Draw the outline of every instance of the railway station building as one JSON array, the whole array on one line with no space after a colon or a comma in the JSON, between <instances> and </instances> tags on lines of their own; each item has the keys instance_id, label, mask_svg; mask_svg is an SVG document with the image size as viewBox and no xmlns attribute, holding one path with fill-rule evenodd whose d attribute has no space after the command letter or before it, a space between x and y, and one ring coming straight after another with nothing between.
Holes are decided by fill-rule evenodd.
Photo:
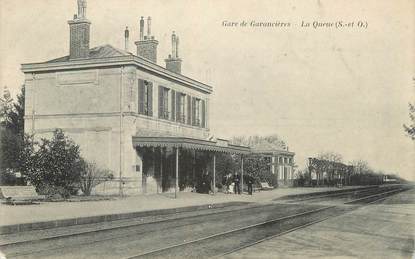
<instances>
[{"instance_id":1,"label":"railway station building","mask_svg":"<svg viewBox=\"0 0 415 259\"><path fill-rule=\"evenodd\" d=\"M262 156L270 158L270 168L271 174L275 177L277 184L278 182L278 187L292 187L294 184L295 176L294 172L296 167L294 159L295 153L287 150L288 149L270 149L266 150L262 149L253 149L252 152L253 154Z\"/></svg>"},{"instance_id":2,"label":"railway station building","mask_svg":"<svg viewBox=\"0 0 415 259\"><path fill-rule=\"evenodd\" d=\"M159 42L151 32L151 18L141 18L139 22L139 38L135 40L136 52L132 53L128 50L129 30L125 29L125 49L120 49L107 45L89 48L91 22L86 18L86 0L78 0L78 13L68 22L70 34L69 55L44 62L22 64L22 70L25 76L25 132L34 135L37 139L51 137L55 128L60 128L80 146L82 156L104 168L110 169L115 177L114 181L102 184L96 188L96 192L129 194L184 190L192 187L202 174L215 174L215 153L223 152L241 155L250 153L249 147L233 145L226 140L213 138L210 132L210 97L214 87L183 75L181 69L183 60L179 55L179 37L173 32L171 38L171 53L165 60L165 67L157 64L157 50Z\"/></svg>"}]
</instances>

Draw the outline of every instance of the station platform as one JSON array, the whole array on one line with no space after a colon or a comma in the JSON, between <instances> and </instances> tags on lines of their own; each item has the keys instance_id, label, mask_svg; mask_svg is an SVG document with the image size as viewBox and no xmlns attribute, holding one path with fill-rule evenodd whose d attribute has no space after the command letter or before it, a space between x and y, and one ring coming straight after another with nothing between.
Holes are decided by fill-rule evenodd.
<instances>
[{"instance_id":1,"label":"station platform","mask_svg":"<svg viewBox=\"0 0 415 259\"><path fill-rule=\"evenodd\" d=\"M125 197L124 198L116 197L110 200L75 202L44 202L34 205L19 205L15 206L0 204L0 228L15 225L45 223L52 221L58 221L88 217L94 220L94 217L102 217L106 215L119 215L149 211L176 209L179 213L181 208L186 208L194 206L195 210L199 206L214 204L220 204L225 207L227 203L231 204L237 202L246 202L267 203L277 198L289 195L301 194L326 191L336 191L351 188L362 188L355 186L349 186L340 188L332 187L308 188L279 188L267 191L255 192L252 196L245 193L240 195L217 193L215 195L209 194L202 194L187 192L182 192L178 193L178 197L174 199L174 193L169 193L144 195Z\"/></svg>"}]
</instances>

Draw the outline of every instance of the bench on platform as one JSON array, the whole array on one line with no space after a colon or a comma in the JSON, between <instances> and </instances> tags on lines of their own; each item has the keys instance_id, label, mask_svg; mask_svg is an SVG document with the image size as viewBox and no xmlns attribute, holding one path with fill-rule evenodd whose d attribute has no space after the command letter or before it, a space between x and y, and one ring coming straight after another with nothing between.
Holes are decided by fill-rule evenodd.
<instances>
[{"instance_id":1,"label":"bench on platform","mask_svg":"<svg viewBox=\"0 0 415 259\"><path fill-rule=\"evenodd\" d=\"M270 185L266 182L260 182L261 190L270 190L274 189L273 187L269 186Z\"/></svg>"},{"instance_id":2,"label":"bench on platform","mask_svg":"<svg viewBox=\"0 0 415 259\"><path fill-rule=\"evenodd\" d=\"M35 204L35 201L44 200L46 196L42 195L38 195L34 187L35 186L0 186L0 198L5 200L4 204L16 205Z\"/></svg>"}]
</instances>

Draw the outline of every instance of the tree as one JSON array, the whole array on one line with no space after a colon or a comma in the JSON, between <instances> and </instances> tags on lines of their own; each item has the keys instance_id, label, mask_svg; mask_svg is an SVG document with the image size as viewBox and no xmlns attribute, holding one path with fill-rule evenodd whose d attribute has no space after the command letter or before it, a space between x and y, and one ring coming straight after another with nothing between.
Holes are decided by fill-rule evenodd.
<instances>
[{"instance_id":1,"label":"tree","mask_svg":"<svg viewBox=\"0 0 415 259\"><path fill-rule=\"evenodd\" d=\"M220 187L221 185L222 187L224 177L229 174L233 174L237 169L237 164L235 160L235 156L225 153L218 153L216 156L216 170L217 174L216 179L219 179L216 181L216 185Z\"/></svg>"},{"instance_id":2,"label":"tree","mask_svg":"<svg viewBox=\"0 0 415 259\"><path fill-rule=\"evenodd\" d=\"M71 140L65 136L61 129L56 129L51 140L43 138L39 143L33 141L33 137L26 137L24 147L20 157L22 166L21 171L36 188L38 192L48 195L57 194L67 197L71 194L75 194L79 188L80 176L81 176L82 164L79 147Z\"/></svg>"},{"instance_id":3,"label":"tree","mask_svg":"<svg viewBox=\"0 0 415 259\"><path fill-rule=\"evenodd\" d=\"M17 97L17 102L14 102L8 90L5 90L2 98L0 98L1 102L0 113L1 117L0 124L0 177L3 179L2 184L14 184L16 183L13 177L9 177L13 172L17 172L20 166L18 157L23 147L24 139L24 104L25 88L23 84L21 92Z\"/></svg>"},{"instance_id":4,"label":"tree","mask_svg":"<svg viewBox=\"0 0 415 259\"><path fill-rule=\"evenodd\" d=\"M240 145L248 146L255 149L262 150L271 149L275 149L286 150L287 148L286 143L282 140L281 140L279 136L275 134L272 135L264 136L253 135L255 136L245 136L233 137L231 141L233 144Z\"/></svg>"},{"instance_id":5,"label":"tree","mask_svg":"<svg viewBox=\"0 0 415 259\"><path fill-rule=\"evenodd\" d=\"M411 122L411 124L409 125L405 125L404 123L404 129L406 133L411 139L415 141L415 105L409 103L409 115Z\"/></svg>"},{"instance_id":6,"label":"tree","mask_svg":"<svg viewBox=\"0 0 415 259\"><path fill-rule=\"evenodd\" d=\"M244 167L245 175L250 175L254 178L256 182L266 182L270 185L272 186L276 186L278 184L277 179L271 172L271 162L269 157L251 155L244 158ZM246 179L244 179L244 182L246 182Z\"/></svg>"},{"instance_id":7,"label":"tree","mask_svg":"<svg viewBox=\"0 0 415 259\"><path fill-rule=\"evenodd\" d=\"M331 162L337 162L341 163L343 159L341 154L335 152L329 151L325 151L327 152L321 152L317 155L317 159L330 161Z\"/></svg>"},{"instance_id":8,"label":"tree","mask_svg":"<svg viewBox=\"0 0 415 259\"><path fill-rule=\"evenodd\" d=\"M364 185L381 184L384 173L380 171L375 172L369 165L367 161L361 160L355 160L351 162L351 164L353 168L353 175L350 176L351 184L356 185Z\"/></svg>"},{"instance_id":9,"label":"tree","mask_svg":"<svg viewBox=\"0 0 415 259\"><path fill-rule=\"evenodd\" d=\"M5 170L14 171L19 171L20 166L20 162L19 158L20 152L22 152L24 141L23 135L18 134L14 134L11 130L3 129L1 133L0 142L0 170L2 174Z\"/></svg>"},{"instance_id":10,"label":"tree","mask_svg":"<svg viewBox=\"0 0 415 259\"><path fill-rule=\"evenodd\" d=\"M6 89L1 100L1 104L0 111L1 119L0 123L5 129L9 130L14 134L23 136L24 130L24 113L25 87L26 86L22 85L21 92L17 96L17 102L13 102L13 100L10 95L10 93Z\"/></svg>"},{"instance_id":11,"label":"tree","mask_svg":"<svg viewBox=\"0 0 415 259\"><path fill-rule=\"evenodd\" d=\"M307 167L301 170L297 171L296 175L295 186L305 186L305 185L310 183L311 179L310 178L310 174Z\"/></svg>"},{"instance_id":12,"label":"tree","mask_svg":"<svg viewBox=\"0 0 415 259\"><path fill-rule=\"evenodd\" d=\"M244 169L246 173L252 175L257 182L266 182L275 187L278 183L276 176L271 173L270 158L265 157L256 155L251 155L244 158ZM273 135L263 136L253 135L255 136L245 136L235 137L232 139L232 143L238 145L242 145L251 147L251 148L259 151L282 150L289 150L286 144L278 135L274 134Z\"/></svg>"},{"instance_id":13,"label":"tree","mask_svg":"<svg viewBox=\"0 0 415 259\"><path fill-rule=\"evenodd\" d=\"M369 166L368 162L367 162L363 160L355 160L351 162L352 167L353 165L353 170L355 174L360 174L369 173L371 170Z\"/></svg>"},{"instance_id":14,"label":"tree","mask_svg":"<svg viewBox=\"0 0 415 259\"><path fill-rule=\"evenodd\" d=\"M80 188L84 195L88 196L90 195L93 188L99 184L109 180L113 179L113 175L111 171L100 168L93 162L89 162L82 160L82 169L80 177Z\"/></svg>"},{"instance_id":15,"label":"tree","mask_svg":"<svg viewBox=\"0 0 415 259\"><path fill-rule=\"evenodd\" d=\"M17 178L13 171L6 169L2 171L0 175L0 186L3 185L16 185L17 183Z\"/></svg>"},{"instance_id":16,"label":"tree","mask_svg":"<svg viewBox=\"0 0 415 259\"><path fill-rule=\"evenodd\" d=\"M8 87L5 87L2 95L0 98L0 125L3 126L4 126L7 120L7 115L10 111L12 108L12 104L13 100L9 91L7 88Z\"/></svg>"},{"instance_id":17,"label":"tree","mask_svg":"<svg viewBox=\"0 0 415 259\"><path fill-rule=\"evenodd\" d=\"M336 178L336 174L342 174L344 170L343 170L345 165L342 164L342 155L331 151L326 152L320 152L317 156L317 158L311 158L310 162L310 169L314 169L316 173L317 181L317 185L320 185L320 181L323 180L323 184L333 185L337 183L338 179Z\"/></svg>"}]
</instances>

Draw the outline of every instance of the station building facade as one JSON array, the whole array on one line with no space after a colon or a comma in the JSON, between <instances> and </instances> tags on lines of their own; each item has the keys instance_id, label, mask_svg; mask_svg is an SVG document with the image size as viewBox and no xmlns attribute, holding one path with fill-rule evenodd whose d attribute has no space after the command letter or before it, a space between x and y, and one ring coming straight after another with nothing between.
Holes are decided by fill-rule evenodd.
<instances>
[{"instance_id":1,"label":"station building facade","mask_svg":"<svg viewBox=\"0 0 415 259\"><path fill-rule=\"evenodd\" d=\"M252 149L253 155L258 155L269 158L270 164L270 171L277 183L279 187L291 187L294 185L295 175L295 169L296 167L294 159L295 153L282 148L280 149L257 149Z\"/></svg>"},{"instance_id":2,"label":"station building facade","mask_svg":"<svg viewBox=\"0 0 415 259\"><path fill-rule=\"evenodd\" d=\"M181 71L182 60L179 56L179 37L172 33L172 52L165 60L165 68L157 64L157 52L158 42L151 32L151 18L141 18L139 24L139 38L136 42L136 55L128 51L129 31L125 31L125 49L120 49L107 45L89 48L91 23L86 17L86 0L79 0L78 5L78 14L68 22L70 31L70 47L69 55L44 62L22 64L22 70L25 75L26 98L25 103L25 133L34 134L37 139L51 137L55 128L60 128L80 146L82 156L113 172L115 180L97 187L97 191L108 193L122 192L124 194L162 192L179 189L183 190L194 184L198 175L202 173L212 173L215 169L211 167L216 152L225 152L243 155L250 152L249 148L230 144L227 140L212 139L210 132L210 97L213 90L211 86L183 75Z\"/></svg>"}]
</instances>

